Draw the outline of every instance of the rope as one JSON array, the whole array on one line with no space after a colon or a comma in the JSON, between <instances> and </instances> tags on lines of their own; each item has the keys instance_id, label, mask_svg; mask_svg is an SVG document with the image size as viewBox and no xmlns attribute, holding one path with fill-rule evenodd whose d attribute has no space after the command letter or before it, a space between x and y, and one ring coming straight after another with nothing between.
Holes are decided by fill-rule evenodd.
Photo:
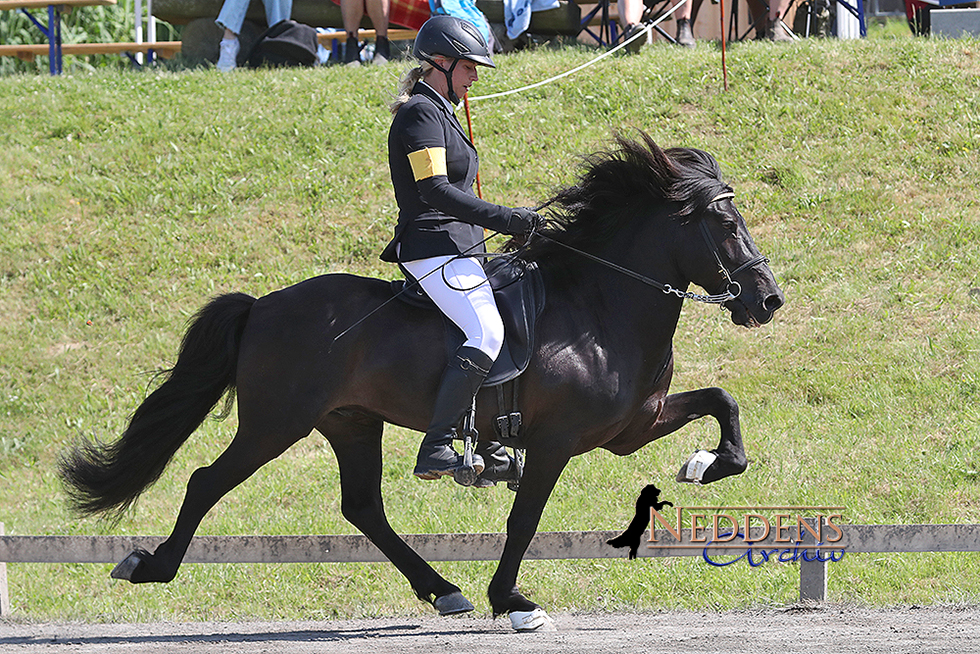
<instances>
[{"instance_id":1,"label":"rope","mask_svg":"<svg viewBox=\"0 0 980 654\"><path fill-rule=\"evenodd\" d=\"M644 29L622 43L587 62L573 69L533 84L510 90L482 96L475 96L469 99L475 101L499 98L536 88L564 78L593 65L605 58L624 48L637 39L647 37L651 30L665 20L684 4L688 0L681 0L658 19L646 25Z\"/></svg>"},{"instance_id":2,"label":"rope","mask_svg":"<svg viewBox=\"0 0 980 654\"><path fill-rule=\"evenodd\" d=\"M467 92L463 97L465 109L465 113L468 125L469 138L471 143L473 143L473 131L472 122L469 104L469 97ZM478 170L475 178L477 189L477 194L478 198L483 199L481 181L479 170Z\"/></svg>"}]
</instances>

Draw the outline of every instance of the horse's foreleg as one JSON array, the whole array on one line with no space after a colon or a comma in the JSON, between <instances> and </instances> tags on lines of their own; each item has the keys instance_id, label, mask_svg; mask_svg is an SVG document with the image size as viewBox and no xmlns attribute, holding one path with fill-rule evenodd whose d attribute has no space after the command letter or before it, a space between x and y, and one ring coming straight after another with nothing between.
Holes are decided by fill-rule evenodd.
<instances>
[{"instance_id":1,"label":"horse's foreleg","mask_svg":"<svg viewBox=\"0 0 980 654\"><path fill-rule=\"evenodd\" d=\"M572 455L559 448L538 447L528 449L521 484L507 521L507 536L500 562L488 588L488 595L494 616L510 613L513 627L519 630L547 629L551 624L550 620L540 607L523 596L518 589L516 583L522 559L537 529L542 513L558 479Z\"/></svg>"},{"instance_id":2,"label":"horse's foreleg","mask_svg":"<svg viewBox=\"0 0 980 654\"><path fill-rule=\"evenodd\" d=\"M700 451L693 456L682 467L677 477L678 481L709 483L725 477L744 472L748 464L741 437L738 404L728 392L720 388L707 388L667 396L655 427L655 438L668 434L693 421L708 415L712 416L719 422L721 434L718 448L710 452Z\"/></svg>"},{"instance_id":3,"label":"horse's foreleg","mask_svg":"<svg viewBox=\"0 0 980 654\"><path fill-rule=\"evenodd\" d=\"M171 581L175 576L193 536L207 512L226 494L245 480L266 463L275 458L309 432L296 431L292 437L281 435L275 438L261 438L259 433L254 433L242 424L230 446L209 466L197 469L189 478L184 500L171 535L151 553L144 550L136 550L112 571L113 577L137 583Z\"/></svg>"},{"instance_id":4,"label":"horse's foreleg","mask_svg":"<svg viewBox=\"0 0 980 654\"><path fill-rule=\"evenodd\" d=\"M328 439L337 457L341 479L342 499L341 509L344 517L369 538L408 580L419 599L429 602L443 615L461 613L473 610L473 605L461 594L460 589L443 578L400 537L392 529L385 515L381 491L383 422L366 416L345 418L330 415L317 427Z\"/></svg>"}]
</instances>

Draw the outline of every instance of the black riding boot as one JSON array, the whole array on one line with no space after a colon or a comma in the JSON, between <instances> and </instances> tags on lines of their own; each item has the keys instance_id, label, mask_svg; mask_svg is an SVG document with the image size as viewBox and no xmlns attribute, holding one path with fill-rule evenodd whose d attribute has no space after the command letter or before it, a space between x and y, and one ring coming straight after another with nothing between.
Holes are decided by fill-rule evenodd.
<instances>
[{"instance_id":1,"label":"black riding boot","mask_svg":"<svg viewBox=\"0 0 980 654\"><path fill-rule=\"evenodd\" d=\"M460 348L445 369L437 394L432 419L421 444L414 473L419 478L432 479L451 474L462 465L463 457L453 449L452 444L456 428L466 411L470 409L474 397L489 371L494 360L477 348L464 346ZM474 456L474 466L478 474L483 470L482 458Z\"/></svg>"},{"instance_id":2,"label":"black riding boot","mask_svg":"<svg viewBox=\"0 0 980 654\"><path fill-rule=\"evenodd\" d=\"M507 453L506 448L496 440L491 441L480 441L477 445L475 453L481 456L484 461L485 466L484 470L477 479L473 486L477 488L486 488L495 486L498 481L508 482L515 490L520 480L517 461Z\"/></svg>"}]
</instances>

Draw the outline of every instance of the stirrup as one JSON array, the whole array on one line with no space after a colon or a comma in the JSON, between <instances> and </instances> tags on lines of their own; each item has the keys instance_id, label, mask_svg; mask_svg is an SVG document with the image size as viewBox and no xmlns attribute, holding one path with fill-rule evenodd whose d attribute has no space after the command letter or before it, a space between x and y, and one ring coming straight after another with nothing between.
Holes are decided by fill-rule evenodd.
<instances>
[{"instance_id":1,"label":"stirrup","mask_svg":"<svg viewBox=\"0 0 980 654\"><path fill-rule=\"evenodd\" d=\"M463 486L472 486L484 469L484 462L481 456L475 454L475 444L479 437L479 433L475 426L476 406L476 398L474 394L470 409L464 417L462 428L464 447L461 463L453 473L454 481Z\"/></svg>"}]
</instances>

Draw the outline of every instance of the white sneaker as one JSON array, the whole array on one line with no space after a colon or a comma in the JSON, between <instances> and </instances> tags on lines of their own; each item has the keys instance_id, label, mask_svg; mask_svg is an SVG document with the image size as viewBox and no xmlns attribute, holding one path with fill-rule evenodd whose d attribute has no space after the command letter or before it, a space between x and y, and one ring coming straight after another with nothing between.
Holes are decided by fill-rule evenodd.
<instances>
[{"instance_id":1,"label":"white sneaker","mask_svg":"<svg viewBox=\"0 0 980 654\"><path fill-rule=\"evenodd\" d=\"M219 45L219 57L216 66L217 70L221 72L228 72L237 68L237 57L240 47L239 41L236 37L231 39L222 39Z\"/></svg>"}]
</instances>

